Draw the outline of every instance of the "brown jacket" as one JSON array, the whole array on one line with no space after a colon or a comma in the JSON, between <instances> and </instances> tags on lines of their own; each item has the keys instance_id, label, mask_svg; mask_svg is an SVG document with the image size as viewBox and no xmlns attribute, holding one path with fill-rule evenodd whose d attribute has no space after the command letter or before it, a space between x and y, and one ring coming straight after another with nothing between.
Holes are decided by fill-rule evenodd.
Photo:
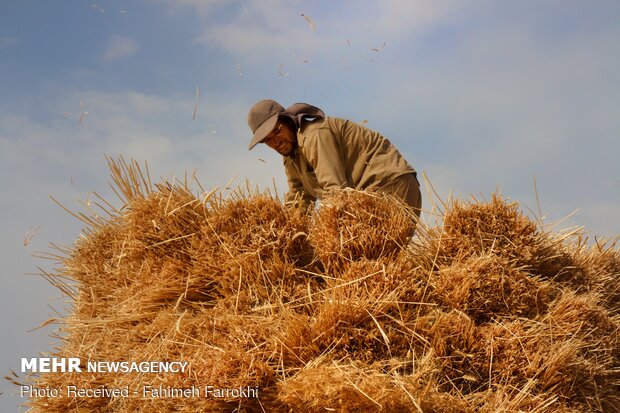
<instances>
[{"instance_id":1,"label":"brown jacket","mask_svg":"<svg viewBox=\"0 0 620 413\"><path fill-rule=\"evenodd\" d=\"M390 184L396 177L416 172L389 141L378 133L348 120L330 117L326 117L309 123L303 123L297 133L298 147L294 155L284 158L285 171L288 179L289 191L285 197L286 204L290 205L297 199L306 208L317 199L321 199L331 190L350 187L360 190L376 191Z\"/></svg>"}]
</instances>

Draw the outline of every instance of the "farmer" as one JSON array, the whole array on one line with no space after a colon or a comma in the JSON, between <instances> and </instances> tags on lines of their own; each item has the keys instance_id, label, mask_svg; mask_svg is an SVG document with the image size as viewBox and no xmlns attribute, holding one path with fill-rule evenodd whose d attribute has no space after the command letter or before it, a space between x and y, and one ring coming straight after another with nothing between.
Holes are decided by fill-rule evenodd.
<instances>
[{"instance_id":1,"label":"farmer","mask_svg":"<svg viewBox=\"0 0 620 413\"><path fill-rule=\"evenodd\" d=\"M286 109L274 100L260 100L250 110L248 116L248 124L254 134L249 146L250 150L259 143L264 143L282 155L289 188L284 200L287 206L298 206L307 209L332 190L346 188L368 191L377 191L391 194L404 200L419 218L421 205L421 194L415 171L392 144L380 134L351 121L327 116L321 109L305 103L297 103Z\"/></svg>"}]
</instances>

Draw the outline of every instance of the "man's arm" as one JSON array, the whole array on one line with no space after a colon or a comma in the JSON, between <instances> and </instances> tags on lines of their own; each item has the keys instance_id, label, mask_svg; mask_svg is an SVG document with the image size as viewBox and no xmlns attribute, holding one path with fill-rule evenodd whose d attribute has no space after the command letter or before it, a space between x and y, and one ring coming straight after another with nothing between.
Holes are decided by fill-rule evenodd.
<instances>
[{"instance_id":1,"label":"man's arm","mask_svg":"<svg viewBox=\"0 0 620 413\"><path fill-rule=\"evenodd\" d=\"M322 190L326 193L332 190L345 188L351 186L346 177L343 151L339 144L339 141L332 131L326 128L322 128L306 137L304 144L304 152L306 157L313 168L318 182Z\"/></svg>"}]
</instances>

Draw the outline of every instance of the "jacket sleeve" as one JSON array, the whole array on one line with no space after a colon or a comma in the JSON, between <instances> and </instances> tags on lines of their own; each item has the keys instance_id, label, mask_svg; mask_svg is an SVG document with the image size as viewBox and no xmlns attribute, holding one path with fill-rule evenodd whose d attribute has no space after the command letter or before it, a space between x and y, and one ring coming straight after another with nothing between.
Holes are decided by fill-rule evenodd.
<instances>
[{"instance_id":1,"label":"jacket sleeve","mask_svg":"<svg viewBox=\"0 0 620 413\"><path fill-rule=\"evenodd\" d=\"M335 134L330 129L322 128L306 137L304 144L304 152L310 164L313 168L319 185L323 192L326 193L335 189L341 189L351 186L348 182L346 176L343 151Z\"/></svg>"},{"instance_id":2,"label":"jacket sleeve","mask_svg":"<svg viewBox=\"0 0 620 413\"><path fill-rule=\"evenodd\" d=\"M285 206L292 208L297 208L299 207L305 210L309 210L313 206L316 199L305 191L301 180L294 167L292 167L285 162L285 171L287 178L289 189L284 198Z\"/></svg>"}]
</instances>

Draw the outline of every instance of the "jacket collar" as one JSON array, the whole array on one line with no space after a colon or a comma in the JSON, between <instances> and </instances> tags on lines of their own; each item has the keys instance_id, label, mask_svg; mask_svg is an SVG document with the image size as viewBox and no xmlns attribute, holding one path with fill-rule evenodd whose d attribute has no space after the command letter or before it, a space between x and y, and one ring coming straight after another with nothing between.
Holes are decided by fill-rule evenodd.
<instances>
[{"instance_id":1,"label":"jacket collar","mask_svg":"<svg viewBox=\"0 0 620 413\"><path fill-rule=\"evenodd\" d=\"M291 119L294 123L297 130L300 130L303 125L304 121L320 119L325 118L325 113L321 109L306 103L295 103L287 108L280 116L286 116Z\"/></svg>"}]
</instances>

